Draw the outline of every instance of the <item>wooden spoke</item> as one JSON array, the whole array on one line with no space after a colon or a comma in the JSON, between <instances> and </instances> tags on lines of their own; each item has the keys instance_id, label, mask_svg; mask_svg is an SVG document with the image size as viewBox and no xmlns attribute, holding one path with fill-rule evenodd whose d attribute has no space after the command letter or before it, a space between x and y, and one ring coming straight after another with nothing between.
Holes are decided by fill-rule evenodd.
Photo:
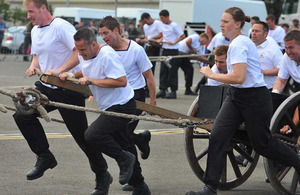
<instances>
[{"instance_id":1,"label":"wooden spoke","mask_svg":"<svg viewBox=\"0 0 300 195\"><path fill-rule=\"evenodd\" d=\"M236 144L234 144L234 149L245 158L250 162L253 162L254 160L255 159L251 156L252 155L248 153L239 146Z\"/></svg>"},{"instance_id":2,"label":"wooden spoke","mask_svg":"<svg viewBox=\"0 0 300 195\"><path fill-rule=\"evenodd\" d=\"M206 148L201 151L201 152L196 155L196 159L199 161L201 159L206 155L208 154L208 147L206 147Z\"/></svg>"},{"instance_id":3,"label":"wooden spoke","mask_svg":"<svg viewBox=\"0 0 300 195\"><path fill-rule=\"evenodd\" d=\"M242 175L239 167L234 155L232 150L228 152L228 156L231 163L234 171L237 178L242 177Z\"/></svg>"},{"instance_id":4,"label":"wooden spoke","mask_svg":"<svg viewBox=\"0 0 300 195\"><path fill-rule=\"evenodd\" d=\"M277 175L277 179L280 181L282 181L290 170L292 168L290 167L284 167Z\"/></svg>"}]
</instances>

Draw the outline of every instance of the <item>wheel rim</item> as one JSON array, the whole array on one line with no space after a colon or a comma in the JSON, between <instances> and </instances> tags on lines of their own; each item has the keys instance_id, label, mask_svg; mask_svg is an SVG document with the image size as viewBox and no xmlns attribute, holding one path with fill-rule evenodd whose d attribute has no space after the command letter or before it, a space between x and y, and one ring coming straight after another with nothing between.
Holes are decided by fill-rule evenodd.
<instances>
[{"instance_id":1,"label":"wheel rim","mask_svg":"<svg viewBox=\"0 0 300 195\"><path fill-rule=\"evenodd\" d=\"M278 169L278 163L275 162L264 157L264 163L265 169L271 184L273 188L281 194L286 195L291 195L300 194L299 181L299 177L296 172L294 168L290 167L280 166ZM300 92L297 92L285 100L278 108L274 114L271 121L270 129L272 133L276 134L282 126L284 124L288 124L293 131L297 129L296 125L292 121L293 116L296 106L300 104ZM291 143L289 144L296 152L300 152L299 151L296 146L298 135L294 135L289 138L285 136L280 135L277 134L281 140L285 140L286 143Z\"/></svg>"},{"instance_id":2,"label":"wheel rim","mask_svg":"<svg viewBox=\"0 0 300 195\"><path fill-rule=\"evenodd\" d=\"M252 160L244 167L238 166L237 162L235 158L235 154L241 154L237 151L241 149L234 140L231 145L227 150L227 159L225 168L219 184L219 189L224 190L234 188L242 184L247 180L254 170L258 162L259 156L253 149L251 155L247 155L247 159ZM206 165L209 135L207 131L205 130L189 128L185 128L185 148L188 161L193 171L198 178L203 182L203 178ZM198 96L192 104L187 114L191 116L196 116L198 107Z\"/></svg>"}]
</instances>

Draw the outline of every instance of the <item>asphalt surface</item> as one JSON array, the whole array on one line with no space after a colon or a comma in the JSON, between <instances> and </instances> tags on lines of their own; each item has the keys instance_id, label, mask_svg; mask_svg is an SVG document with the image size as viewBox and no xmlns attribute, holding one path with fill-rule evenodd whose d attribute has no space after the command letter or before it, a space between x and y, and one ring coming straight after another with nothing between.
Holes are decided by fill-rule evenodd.
<instances>
[{"instance_id":1,"label":"asphalt surface","mask_svg":"<svg viewBox=\"0 0 300 195\"><path fill-rule=\"evenodd\" d=\"M26 180L26 173L34 166L36 159L35 155L31 151L19 131L12 117L13 112L9 111L7 114L0 113L0 121L1 125L0 132L0 195L79 195L90 194L95 186L95 178L90 168L86 157L76 144L66 128L63 124L52 122L48 123L41 121L48 136L51 150L54 154L58 162L58 166L53 169L46 171L43 177L33 181ZM197 190L203 187L203 183L199 181L191 169L186 159L183 129L178 128L174 126L157 123L141 121L137 128L137 131L148 129L152 132L151 147L151 153L149 159L145 160L140 160L146 182L149 186L153 195L183 195L187 189ZM21 57L7 56L5 59L0 61L0 85L1 89L16 91L20 90L21 86L33 86L33 83L39 78L36 76L29 78L25 76L24 72L29 66L29 62L23 62ZM265 173L262 160L260 160L255 170L249 179L242 185L234 189L227 191L219 191L218 194L223 195L264 195L277 194L270 185L264 182L265 178ZM158 106L186 114L195 97L183 95L184 91L184 79L182 71L179 69L179 89L177 94L178 98L175 100L157 99ZM115 161L105 155L109 165L109 170L114 179L109 194L118 195L127 195L132 193L122 191L121 186L118 182L119 169ZM0 94L0 103L5 105L14 106L11 98ZM194 86L201 76L199 72L199 67L195 64ZM92 122L97 116L96 114L88 113L89 122ZM98 108L95 102L87 102L87 107ZM49 115L55 118L60 118L59 113L55 111ZM156 81L158 85L159 66L157 66L155 76ZM0 60L4 57L0 55Z\"/></svg>"}]
</instances>

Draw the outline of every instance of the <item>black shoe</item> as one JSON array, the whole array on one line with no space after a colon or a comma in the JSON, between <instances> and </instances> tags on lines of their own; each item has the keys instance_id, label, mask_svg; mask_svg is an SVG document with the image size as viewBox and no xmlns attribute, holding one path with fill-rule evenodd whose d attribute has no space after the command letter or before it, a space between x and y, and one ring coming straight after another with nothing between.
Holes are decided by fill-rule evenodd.
<instances>
[{"instance_id":1,"label":"black shoe","mask_svg":"<svg viewBox=\"0 0 300 195\"><path fill-rule=\"evenodd\" d=\"M113 179L109 172L107 170L106 173L101 176L102 177L96 178L96 188L93 190L92 195L108 195L109 189L110 184L112 183Z\"/></svg>"},{"instance_id":2,"label":"black shoe","mask_svg":"<svg viewBox=\"0 0 300 195\"><path fill-rule=\"evenodd\" d=\"M125 191L133 191L134 186L133 188L133 186L128 184L127 182L125 185L124 183L122 190Z\"/></svg>"},{"instance_id":3,"label":"black shoe","mask_svg":"<svg viewBox=\"0 0 300 195\"><path fill-rule=\"evenodd\" d=\"M150 152L150 148L149 143L151 139L151 134L149 130L145 130L145 131L135 136L135 143L140 151L141 153L141 158L143 159L147 159L149 156Z\"/></svg>"},{"instance_id":4,"label":"black shoe","mask_svg":"<svg viewBox=\"0 0 300 195\"><path fill-rule=\"evenodd\" d=\"M268 177L266 177L265 181L266 183L270 183L270 181Z\"/></svg>"},{"instance_id":5,"label":"black shoe","mask_svg":"<svg viewBox=\"0 0 300 195\"><path fill-rule=\"evenodd\" d=\"M159 90L159 92L157 92L156 97L157 98L165 98L166 97L166 93L165 90Z\"/></svg>"},{"instance_id":6,"label":"black shoe","mask_svg":"<svg viewBox=\"0 0 300 195\"><path fill-rule=\"evenodd\" d=\"M143 182L139 184L135 186L134 186L133 190L132 195L151 195L151 193L148 186L145 182Z\"/></svg>"},{"instance_id":7,"label":"black shoe","mask_svg":"<svg viewBox=\"0 0 300 195\"><path fill-rule=\"evenodd\" d=\"M186 88L184 95L195 95L195 96L199 94L193 92L190 88Z\"/></svg>"},{"instance_id":8,"label":"black shoe","mask_svg":"<svg viewBox=\"0 0 300 195\"><path fill-rule=\"evenodd\" d=\"M211 187L212 186L206 185L205 185L202 190L196 192L192 191L188 191L184 194L187 195L217 195L217 194L216 190Z\"/></svg>"},{"instance_id":9,"label":"black shoe","mask_svg":"<svg viewBox=\"0 0 300 195\"><path fill-rule=\"evenodd\" d=\"M50 168L51 169L53 169L57 164L57 162L53 154L48 150L38 155L37 156L37 161L34 168L27 173L27 179L29 180L33 180L42 177L45 171Z\"/></svg>"},{"instance_id":10,"label":"black shoe","mask_svg":"<svg viewBox=\"0 0 300 195\"><path fill-rule=\"evenodd\" d=\"M177 92L173 91L171 92L167 94L166 93L166 98L169 99L176 99L177 97L176 93Z\"/></svg>"},{"instance_id":11,"label":"black shoe","mask_svg":"<svg viewBox=\"0 0 300 195\"><path fill-rule=\"evenodd\" d=\"M122 155L118 161L117 160L120 170L119 179L119 183L122 185L127 184L130 179L132 175L133 171L133 167L135 163L136 157L131 153L126 151L122 151L123 154Z\"/></svg>"}]
</instances>

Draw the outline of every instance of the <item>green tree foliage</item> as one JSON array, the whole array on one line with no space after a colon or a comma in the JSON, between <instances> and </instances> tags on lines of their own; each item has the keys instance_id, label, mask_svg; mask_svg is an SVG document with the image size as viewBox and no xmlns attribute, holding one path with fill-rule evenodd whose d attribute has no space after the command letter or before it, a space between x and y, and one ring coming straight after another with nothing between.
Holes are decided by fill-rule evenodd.
<instances>
[{"instance_id":1,"label":"green tree foliage","mask_svg":"<svg viewBox=\"0 0 300 195\"><path fill-rule=\"evenodd\" d=\"M27 21L27 12L19 8L16 8L12 10L11 15L11 21L14 23L12 24L16 24L19 21L25 24Z\"/></svg>"}]
</instances>

